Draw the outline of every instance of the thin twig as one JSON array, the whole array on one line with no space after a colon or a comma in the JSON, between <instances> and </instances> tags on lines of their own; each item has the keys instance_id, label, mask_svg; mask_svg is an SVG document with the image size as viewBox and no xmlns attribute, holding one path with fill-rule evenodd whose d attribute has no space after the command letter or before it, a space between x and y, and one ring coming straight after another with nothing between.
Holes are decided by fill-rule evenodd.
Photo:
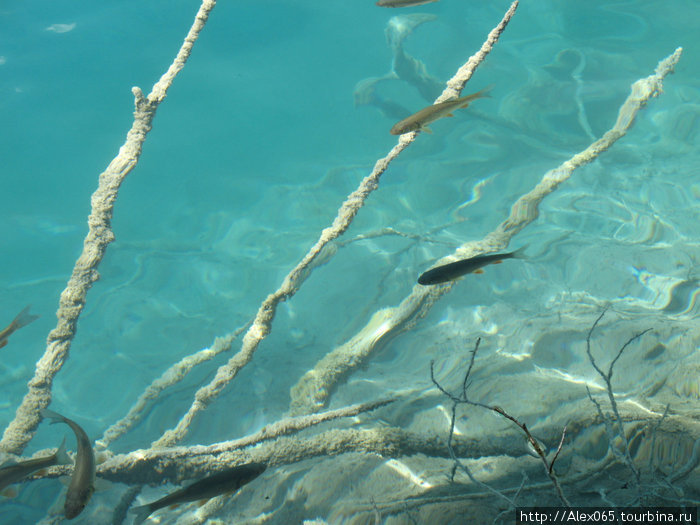
<instances>
[{"instance_id":1,"label":"thin twig","mask_svg":"<svg viewBox=\"0 0 700 525\"><path fill-rule=\"evenodd\" d=\"M106 450L110 444L133 428L143 417L149 401L158 399L162 392L183 380L194 367L212 359L221 353L230 349L233 342L250 324L249 322L223 337L217 337L210 348L206 348L184 358L172 365L147 387L124 417L109 427L104 433L102 438L96 441L96 449Z\"/></svg>"},{"instance_id":2,"label":"thin twig","mask_svg":"<svg viewBox=\"0 0 700 525\"><path fill-rule=\"evenodd\" d=\"M605 382L606 390L613 414L612 419L604 415L600 405L593 397L590 391L586 386L589 399L594 403L599 413L604 420L611 450L627 465L634 475L636 488L639 490L641 479L641 473L634 463L631 456L629 441L625 431L622 419L619 412L611 381L613 374L614 367L626 348L635 341L651 330L651 328L646 329L634 335L623 344L609 365L607 372L603 372L596 363L591 350L591 339L593 332L607 311L607 307L600 314L589 330L586 340L586 351L592 366ZM615 446L614 439L617 435L622 441L622 452ZM617 425L617 433L613 429L613 424Z\"/></svg>"},{"instance_id":3,"label":"thin twig","mask_svg":"<svg viewBox=\"0 0 700 525\"><path fill-rule=\"evenodd\" d=\"M550 463L549 470L550 475L551 473L555 463L562 449L565 440L567 428L566 424L562 431L561 439L557 448L555 455Z\"/></svg>"},{"instance_id":4,"label":"thin twig","mask_svg":"<svg viewBox=\"0 0 700 525\"><path fill-rule=\"evenodd\" d=\"M545 451L523 422L512 416L499 406L483 404L469 399L467 391L476 355L481 339L478 338L472 351L469 364L462 383L462 390L460 396L456 396L448 392L434 377L434 361L430 362L430 376L433 383L438 389L452 401L452 409L448 439L448 449L453 460L469 477L472 481L481 485L497 494L514 506L515 502L503 494L483 483L476 480L471 473L456 457L452 449L452 441L456 417L456 409L459 404L467 404L484 408L499 414L512 422L524 432L528 441L542 461L547 475L552 483L561 502L567 507L571 506L567 499L564 495L557 477L553 470L554 464L562 448L566 432L565 426L554 458L550 463L547 459ZM453 466L452 477L455 471Z\"/></svg>"}]
</instances>

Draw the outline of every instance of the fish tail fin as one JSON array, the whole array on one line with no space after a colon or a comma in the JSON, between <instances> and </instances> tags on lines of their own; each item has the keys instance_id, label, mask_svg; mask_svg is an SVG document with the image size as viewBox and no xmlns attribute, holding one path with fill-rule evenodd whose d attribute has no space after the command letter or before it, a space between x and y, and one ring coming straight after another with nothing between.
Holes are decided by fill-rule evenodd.
<instances>
[{"instance_id":1,"label":"fish tail fin","mask_svg":"<svg viewBox=\"0 0 700 525\"><path fill-rule=\"evenodd\" d=\"M490 92L493 88L495 84L492 84L487 86L479 91L471 95L464 97L466 99L463 105L459 107L463 108L467 107L473 100L480 98L491 98Z\"/></svg>"},{"instance_id":2,"label":"fish tail fin","mask_svg":"<svg viewBox=\"0 0 700 525\"><path fill-rule=\"evenodd\" d=\"M476 98L491 98L490 91L494 88L494 84L491 84L483 88L475 94Z\"/></svg>"},{"instance_id":3,"label":"fish tail fin","mask_svg":"<svg viewBox=\"0 0 700 525\"><path fill-rule=\"evenodd\" d=\"M524 253L527 248L528 248L529 244L525 244L516 250L511 254L513 258L524 259L528 259L528 256Z\"/></svg>"},{"instance_id":4,"label":"fish tail fin","mask_svg":"<svg viewBox=\"0 0 700 525\"><path fill-rule=\"evenodd\" d=\"M0 492L0 496L1 495L7 498L14 498L18 496L18 492L16 488L14 487L7 487Z\"/></svg>"},{"instance_id":5,"label":"fish tail fin","mask_svg":"<svg viewBox=\"0 0 700 525\"><path fill-rule=\"evenodd\" d=\"M135 513L135 516L133 521L133 525L137 525L145 521L149 517L152 512L150 504L134 507L130 509L130 512Z\"/></svg>"},{"instance_id":6,"label":"fish tail fin","mask_svg":"<svg viewBox=\"0 0 700 525\"><path fill-rule=\"evenodd\" d=\"M65 417L49 409L46 408L41 410L42 417L47 418L52 420L51 424L62 422L65 422Z\"/></svg>"},{"instance_id":7,"label":"fish tail fin","mask_svg":"<svg viewBox=\"0 0 700 525\"><path fill-rule=\"evenodd\" d=\"M56 458L56 464L59 465L68 464L72 463L72 461L66 452L66 438L64 437L62 442L55 454Z\"/></svg>"},{"instance_id":8,"label":"fish tail fin","mask_svg":"<svg viewBox=\"0 0 700 525\"><path fill-rule=\"evenodd\" d=\"M39 318L39 316L30 314L29 311L31 306L28 305L16 316L12 323L13 327L16 329L22 328L35 320Z\"/></svg>"}]
</instances>

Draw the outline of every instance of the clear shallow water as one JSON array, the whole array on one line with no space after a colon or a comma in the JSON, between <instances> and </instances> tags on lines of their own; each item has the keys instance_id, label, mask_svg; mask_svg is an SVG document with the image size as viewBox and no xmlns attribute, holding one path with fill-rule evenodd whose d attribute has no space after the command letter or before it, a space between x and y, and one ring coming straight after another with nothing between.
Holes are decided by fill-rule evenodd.
<instances>
[{"instance_id":1,"label":"clear shallow water","mask_svg":"<svg viewBox=\"0 0 700 525\"><path fill-rule=\"evenodd\" d=\"M464 91L468 93L494 83L492 97L437 123L393 163L342 241L390 227L420 240L388 235L346 244L330 262L316 270L293 299L279 308L272 330L252 362L195 425L186 442L204 444L249 434L288 413L290 387L324 355L357 333L378 309L396 305L409 293L418 274L464 241L480 239L504 219L514 201L550 170L610 129L632 82L651 73L659 60L683 45L684 55L660 96L641 112L629 134L592 164L581 169L542 204L539 219L520 234L512 247L528 244L529 261L510 261L463 280L410 330L393 339L332 396L331 407L408 391L405 404L364 420L370 428L380 418L407 429L432 428L446 438L438 405L448 406L429 381L428 362L435 359L443 381L457 388L474 338L484 337L485 396L536 422L551 414L550 403L576 413L583 386L552 378L553 370L595 380L581 347L589 327L608 301L618 313L604 330L612 349L648 326L656 331L626 355L631 362L615 370L620 392L641 399L649 393L630 370L648 349L662 343L667 350L660 358L642 360L644 377L668 383L648 406L669 403L680 412L697 409L698 226L700 188L697 5L689 0L659 8L650 2L523 3L498 44ZM444 82L477 49L508 4L443 1L418 8L399 10L331 3L223 2L216 7L188 63L160 107L139 164L121 189L112 224L116 237L100 267L101 279L90 291L68 362L55 380L53 408L79 421L92 438L123 416L144 388L174 361L210 345L214 339L244 324L331 222L340 203L396 141L388 132L394 122L373 106L355 106L353 92L360 81L388 73L393 58L383 33L391 16L419 12L437 15L404 41L404 51L424 62L430 74ZM119 150L131 121L133 84L148 90L171 61L197 10L196 2L118 2L102 8L92 2L6 2L0 8L0 111L2 115L0 181L0 306L7 323L27 303L42 318L14 335L2 352L0 422L10 422L54 322L53 312L81 247L90 198L100 173ZM321 460L271 469L240 498L250 503L248 519L265 510L271 524L304 519L353 520L341 501L368 502L368 493L395 492L397 500L414 493L384 472L383 460L352 456L339 488L321 488L338 474ZM161 399L141 425L113 447L119 452L145 447L180 418L196 387L211 377L222 356L195 373ZM51 480L26 485L17 499L1 503L30 523L46 514L46 497L61 501L59 484ZM427 103L409 83L394 81L378 86L381 96L416 110ZM56 445L58 429L44 424L26 452ZM492 415L468 411L471 432L497 432ZM117 490L95 496L87 524L117 500ZM450 465L444 459L428 468L414 458L401 458L445 481ZM364 488L342 489L371 470L375 474ZM507 396L513 380L535 385ZM261 493L271 497L268 507L260 506Z\"/></svg>"}]
</instances>

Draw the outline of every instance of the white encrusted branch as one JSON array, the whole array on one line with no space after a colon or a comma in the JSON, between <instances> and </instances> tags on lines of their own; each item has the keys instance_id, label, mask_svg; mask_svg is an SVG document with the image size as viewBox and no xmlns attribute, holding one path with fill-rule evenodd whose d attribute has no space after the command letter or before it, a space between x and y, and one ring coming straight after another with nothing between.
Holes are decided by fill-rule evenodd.
<instances>
[{"instance_id":1,"label":"white encrusted branch","mask_svg":"<svg viewBox=\"0 0 700 525\"><path fill-rule=\"evenodd\" d=\"M0 442L0 450L19 454L32 438L40 421L40 410L50 404L53 379L60 370L68 357L72 340L76 332L78 319L84 307L88 290L99 277L97 269L108 246L114 239L111 223L114 204L121 184L138 162L146 136L150 130L157 107L164 99L173 80L184 66L199 35L215 5L216 0L203 0L195 19L174 61L166 72L154 86L150 94L146 98L139 87L131 88L135 98L134 121L118 154L99 177L98 187L91 199L92 208L88 220L89 230L84 242L83 250L74 267L72 275L60 298L57 327L48 334L46 351L37 364L34 377L28 382L28 391L16 412L16 416L6 429Z\"/></svg>"},{"instance_id":2,"label":"white encrusted branch","mask_svg":"<svg viewBox=\"0 0 700 525\"><path fill-rule=\"evenodd\" d=\"M391 161L395 159L417 136L417 131L400 135L397 145L393 147L387 156L377 161L372 172L363 179L357 189L349 195L340 208L331 226L324 229L316 243L296 266L285 278L280 288L265 299L258 311L253 324L244 336L241 349L224 365L219 368L214 379L207 385L196 392L194 401L186 414L173 429L169 430L159 439L153 443L153 447L170 446L184 438L194 417L209 404L252 358L258 346L270 331L276 310L279 303L293 296L305 279L309 276L317 258L326 246L345 232L369 195L378 187L379 180ZM492 49L498 38L514 14L519 0L515 0L498 25L491 32L479 51L464 64L447 84L445 91L438 97L437 102L458 96L467 81L472 75L474 71Z\"/></svg>"},{"instance_id":3,"label":"white encrusted branch","mask_svg":"<svg viewBox=\"0 0 700 525\"><path fill-rule=\"evenodd\" d=\"M415 286L410 294L397 306L377 311L365 327L348 341L330 352L291 389L291 413L300 414L317 411L325 406L332 391L348 374L364 363L379 346L398 333L408 328L426 313L439 298L451 290L452 283L439 286ZM509 216L493 231L480 240L465 243L453 253L437 261L436 266L464 258L505 249L515 235L537 218L539 203L571 176L575 169L591 162L608 149L631 128L637 112L643 108L650 99L661 92L665 76L672 72L682 53L682 48L678 48L674 53L660 62L653 75L633 83L630 94L621 107L615 125L598 140L556 168L547 172L533 189L519 198L513 205Z\"/></svg>"}]
</instances>

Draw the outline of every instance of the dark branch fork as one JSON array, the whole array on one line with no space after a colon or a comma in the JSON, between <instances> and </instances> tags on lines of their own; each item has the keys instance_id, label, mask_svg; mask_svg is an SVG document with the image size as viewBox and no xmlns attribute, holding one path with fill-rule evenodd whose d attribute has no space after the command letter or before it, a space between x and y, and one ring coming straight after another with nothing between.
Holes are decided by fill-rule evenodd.
<instances>
[{"instance_id":1,"label":"dark branch fork","mask_svg":"<svg viewBox=\"0 0 700 525\"><path fill-rule=\"evenodd\" d=\"M540 443L531 433L526 424L513 417L502 408L470 400L467 393L470 383L470 378L481 339L478 337L471 355L470 362L464 377L461 393L457 396L449 392L437 382L434 376L434 361L431 361L430 368L431 380L436 387L452 401L451 422L447 446L451 456L455 463L452 472L453 478L457 468L463 470L472 481L493 492L506 500L511 506L515 507L516 494L512 500L500 492L475 479L467 467L458 460L451 445L454 432L457 405L466 404L487 409L499 414L517 425L524 433L528 441L542 461L547 475L555 488L558 497L565 507L572 507L563 492L553 467L562 449L566 435L566 425L563 430L560 441L554 456L551 461L547 460L547 455Z\"/></svg>"},{"instance_id":2,"label":"dark branch fork","mask_svg":"<svg viewBox=\"0 0 700 525\"><path fill-rule=\"evenodd\" d=\"M586 340L586 350L590 363L603 380L614 417L604 414L600 403L594 399L590 389L586 386L588 397L595 406L598 413L605 425L611 452L630 469L634 476L637 488L639 488L641 481L641 474L631 457L629 441L623 427L623 421L618 409L611 382L614 367L624 351L628 346L653 329L646 329L634 335L623 344L611 362L606 373L597 364L591 352L591 338L594 330L607 312L607 307L602 312L590 328ZM622 452L615 444L615 436L619 436L622 441ZM617 431L613 430L616 423Z\"/></svg>"}]
</instances>

